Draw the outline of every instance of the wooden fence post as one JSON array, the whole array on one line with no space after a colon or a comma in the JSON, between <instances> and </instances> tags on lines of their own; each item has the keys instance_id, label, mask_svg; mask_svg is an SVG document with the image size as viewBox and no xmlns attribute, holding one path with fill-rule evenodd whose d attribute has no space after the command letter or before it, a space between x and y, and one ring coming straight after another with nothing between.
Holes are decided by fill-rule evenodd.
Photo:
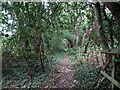
<instances>
[{"instance_id":1,"label":"wooden fence post","mask_svg":"<svg viewBox=\"0 0 120 90\"><path fill-rule=\"evenodd\" d=\"M112 71L111 75L114 80L115 77L115 61L113 61L112 60ZM112 90L114 90L114 85L115 84L111 83L112 87ZM112 59L114 60L115 58L115 56L112 56Z\"/></svg>"}]
</instances>

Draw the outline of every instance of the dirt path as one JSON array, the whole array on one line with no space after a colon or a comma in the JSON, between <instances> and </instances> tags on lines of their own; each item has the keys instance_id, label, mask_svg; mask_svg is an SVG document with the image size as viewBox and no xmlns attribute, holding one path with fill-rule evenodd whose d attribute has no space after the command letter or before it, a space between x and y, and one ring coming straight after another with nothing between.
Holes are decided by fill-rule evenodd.
<instances>
[{"instance_id":1,"label":"dirt path","mask_svg":"<svg viewBox=\"0 0 120 90\"><path fill-rule=\"evenodd\" d=\"M72 66L71 62L70 61L67 53L64 54L64 58L61 63L62 64L57 65L57 72L58 72L55 78L54 86L56 86L58 88L72 88L74 85L74 73L72 69L73 69Z\"/></svg>"},{"instance_id":2,"label":"dirt path","mask_svg":"<svg viewBox=\"0 0 120 90\"><path fill-rule=\"evenodd\" d=\"M54 74L53 76L54 80L54 81L50 87L51 88L70 88L74 87L75 84L73 83L75 82L74 77L74 73L72 65L69 59L69 57L67 53L66 54L65 52L64 57L61 63L56 65L57 70Z\"/></svg>"}]
</instances>

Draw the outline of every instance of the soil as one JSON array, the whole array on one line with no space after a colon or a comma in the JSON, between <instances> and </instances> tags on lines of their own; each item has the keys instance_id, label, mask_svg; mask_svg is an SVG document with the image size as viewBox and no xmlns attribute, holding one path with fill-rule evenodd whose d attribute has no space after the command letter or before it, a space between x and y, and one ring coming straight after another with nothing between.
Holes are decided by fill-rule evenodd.
<instances>
[{"instance_id":1,"label":"soil","mask_svg":"<svg viewBox=\"0 0 120 90\"><path fill-rule=\"evenodd\" d=\"M73 88L75 85L75 81L77 80L74 80L74 71L72 66L72 62L71 64L69 57L67 53L65 53L64 56L63 61L62 59L61 63L56 65L56 70L52 76L53 77L53 81L51 85L45 85L44 88Z\"/></svg>"}]
</instances>

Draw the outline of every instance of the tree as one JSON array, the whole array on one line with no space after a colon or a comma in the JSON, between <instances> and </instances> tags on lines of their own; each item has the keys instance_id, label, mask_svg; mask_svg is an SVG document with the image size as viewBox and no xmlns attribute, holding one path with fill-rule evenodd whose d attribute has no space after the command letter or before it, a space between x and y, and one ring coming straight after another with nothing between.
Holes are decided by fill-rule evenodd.
<instances>
[{"instance_id":1,"label":"tree","mask_svg":"<svg viewBox=\"0 0 120 90\"><path fill-rule=\"evenodd\" d=\"M103 28L102 22L101 11L99 2L98 1L95 5L95 15L97 23L97 25L99 32L99 36L101 39L102 45L104 49L109 49L108 44L106 41L106 40Z\"/></svg>"}]
</instances>

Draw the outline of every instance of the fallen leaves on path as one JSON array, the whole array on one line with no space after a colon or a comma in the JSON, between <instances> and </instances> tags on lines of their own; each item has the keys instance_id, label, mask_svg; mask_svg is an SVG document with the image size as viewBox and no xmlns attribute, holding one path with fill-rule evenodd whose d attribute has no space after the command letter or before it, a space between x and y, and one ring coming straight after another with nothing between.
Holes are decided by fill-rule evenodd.
<instances>
[{"instance_id":1,"label":"fallen leaves on path","mask_svg":"<svg viewBox=\"0 0 120 90\"><path fill-rule=\"evenodd\" d=\"M74 71L72 65L70 61L67 53L65 53L64 56L64 58L61 63L56 65L56 69L57 69L55 73L54 71L54 75L53 73L52 77L54 79L52 84L51 82L51 85L47 85L43 87L46 88L73 88L75 86L76 80L74 80Z\"/></svg>"}]
</instances>

